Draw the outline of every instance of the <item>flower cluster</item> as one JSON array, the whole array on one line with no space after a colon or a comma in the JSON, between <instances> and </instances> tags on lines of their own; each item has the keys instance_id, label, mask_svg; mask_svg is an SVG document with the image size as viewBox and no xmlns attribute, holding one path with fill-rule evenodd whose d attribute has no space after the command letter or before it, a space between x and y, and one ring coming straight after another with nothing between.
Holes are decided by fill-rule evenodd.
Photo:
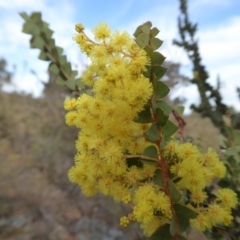
<instances>
[{"instance_id":1,"label":"flower cluster","mask_svg":"<svg viewBox=\"0 0 240 240\"><path fill-rule=\"evenodd\" d=\"M165 146L164 153L170 166L170 170L178 179L176 184L180 190L187 189L189 192L191 205L195 207L195 210L198 214L197 218L190 221L192 227L200 231L204 231L213 227L219 224L230 225L233 218L230 211L237 206L237 194L230 189L219 189L216 194L216 199L211 204L207 205L207 195L204 189L216 178L223 178L226 173L226 169L223 163L219 159L216 153L213 149L209 148L207 153L201 154L196 146L195 146L190 143L184 143L180 144L176 141L172 140Z\"/></svg>"},{"instance_id":2,"label":"flower cluster","mask_svg":"<svg viewBox=\"0 0 240 240\"><path fill-rule=\"evenodd\" d=\"M77 23L76 28L77 33L74 38L81 49L91 60L91 64L83 74L82 79L83 83L92 88L92 95L83 94L76 99L66 99L63 106L68 112L66 116L66 123L70 126L75 126L80 129L76 146L78 152L75 158L75 165L69 171L69 180L80 185L83 193L90 197L99 192L105 195L113 197L115 201L131 204L132 212L120 219L120 224L125 227L132 221L140 222L145 235L149 236L160 226L166 223L170 223L173 213L173 201L166 185L162 186L153 181L157 170L165 171L165 176L173 181L179 192L189 191L191 207L198 213L197 218L191 220L192 227L203 231L219 223L229 225L231 221L231 209L235 207L237 203L236 194L229 189L220 189L216 196L216 200L206 207L202 207L207 201L207 196L203 189L216 177L224 177L226 169L212 149L202 155L196 147L189 143L179 143L171 140L162 150L157 144L147 141L146 133L151 124L141 124L134 121L147 103L151 103L154 92L152 82L142 74L151 63L145 51L139 47L127 32L121 32L117 31L112 33L107 24L102 23L93 29L95 38L94 42L85 35L83 25ZM142 156L145 149L151 146L155 146L158 152L159 158L154 160L156 164L148 165L140 161L135 165L136 156Z\"/></svg>"}]
</instances>

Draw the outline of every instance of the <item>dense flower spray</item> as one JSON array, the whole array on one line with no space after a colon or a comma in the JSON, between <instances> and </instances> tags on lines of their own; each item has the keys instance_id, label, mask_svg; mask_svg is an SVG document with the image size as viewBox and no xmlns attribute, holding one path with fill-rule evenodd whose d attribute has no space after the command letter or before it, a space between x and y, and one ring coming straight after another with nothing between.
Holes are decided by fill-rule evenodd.
<instances>
[{"instance_id":1,"label":"dense flower spray","mask_svg":"<svg viewBox=\"0 0 240 240\"><path fill-rule=\"evenodd\" d=\"M84 27L80 24L75 25L77 33L74 38L81 49L91 60L91 64L82 75L82 80L85 85L91 87L92 91L91 96L85 93L76 99L65 99L64 108L69 111L66 115L66 123L71 126L75 126L80 129L76 146L78 152L75 158L75 165L69 171L69 179L74 183L79 184L84 194L90 197L99 192L105 195L112 196L116 201L132 205L132 212L120 219L120 224L125 227L132 221L139 222L146 236L151 236L157 229L165 224L171 224L175 221L180 222L178 210L182 205L186 206L193 214L189 224L197 230L204 231L220 224L228 226L232 220L231 210L237 205L237 196L231 189L220 189L216 192L215 197L209 202L208 197L204 189L211 183L214 178L224 178L226 171L224 164L220 161L214 150L209 149L207 153L203 153L190 143L182 143L173 139L162 145L163 134L159 125L156 129L159 136L155 141L150 141L145 135L156 121L156 112L153 106L154 102L156 88L152 80L144 74L153 62L145 50L137 45L134 39L130 37L128 33L116 31L112 33L107 24L101 22L93 31L95 37L94 41L88 38L84 32ZM135 121L148 103L150 105L151 121L147 123L139 123ZM182 232L178 226L172 233L172 237ZM157 153L153 156L145 154L147 149Z\"/></svg>"}]
</instances>

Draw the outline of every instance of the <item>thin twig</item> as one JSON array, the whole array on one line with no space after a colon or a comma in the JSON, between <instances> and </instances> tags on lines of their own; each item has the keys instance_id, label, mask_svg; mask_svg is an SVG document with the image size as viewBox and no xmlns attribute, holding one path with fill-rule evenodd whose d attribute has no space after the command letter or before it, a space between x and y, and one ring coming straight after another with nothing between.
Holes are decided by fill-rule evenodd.
<instances>
[{"instance_id":1,"label":"thin twig","mask_svg":"<svg viewBox=\"0 0 240 240\"><path fill-rule=\"evenodd\" d=\"M179 134L183 141L185 139L184 136L184 128L186 124L186 123L182 117L178 114L176 110L173 110L172 112L175 118L178 123L179 127Z\"/></svg>"}]
</instances>

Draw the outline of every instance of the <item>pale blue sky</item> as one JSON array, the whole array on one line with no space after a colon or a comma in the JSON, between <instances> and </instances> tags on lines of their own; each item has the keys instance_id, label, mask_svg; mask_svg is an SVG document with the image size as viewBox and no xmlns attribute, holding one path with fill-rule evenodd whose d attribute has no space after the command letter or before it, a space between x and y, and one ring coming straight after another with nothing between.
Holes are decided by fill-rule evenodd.
<instances>
[{"instance_id":1,"label":"pale blue sky","mask_svg":"<svg viewBox=\"0 0 240 240\"><path fill-rule=\"evenodd\" d=\"M37 96L41 93L42 85L37 81L36 77L29 72L29 68L35 70L40 78L45 81L47 80L47 63L41 61L37 59L40 50L34 50L29 48L29 40L30 36L21 32L23 21L17 13L24 11L28 13L35 11L41 11L44 20L50 23L50 26L55 32L54 36L58 45L64 48L69 60L77 66L78 70L82 70L82 64L87 61L81 54L72 39L74 32L74 24L80 22L84 24L88 33L99 22L108 22L112 29L128 30L131 35L137 26L147 21L152 21L154 26L158 27L161 31L159 37L165 42L160 50L170 61L179 62L183 65L182 71L187 74L191 74L191 65L187 58L185 53L180 49L172 45L172 39L178 37L177 26L177 17L179 13L179 0L123 0L119 1L105 0L100 1L88 0L0 0L0 57L7 59L10 70L13 65L17 66L14 82L17 88L32 93ZM189 4L190 19L194 22L198 22L198 35L200 43L200 49L203 59L203 63L206 65L210 75L210 82L215 85L217 73L219 74L223 83L222 93L227 104L231 104L240 110L240 105L235 92L236 85L240 86L240 1L236 0L189 0ZM192 86L187 88L183 88L178 91L178 95L183 95L189 98L189 103L198 101L198 95L195 88Z\"/></svg>"}]
</instances>

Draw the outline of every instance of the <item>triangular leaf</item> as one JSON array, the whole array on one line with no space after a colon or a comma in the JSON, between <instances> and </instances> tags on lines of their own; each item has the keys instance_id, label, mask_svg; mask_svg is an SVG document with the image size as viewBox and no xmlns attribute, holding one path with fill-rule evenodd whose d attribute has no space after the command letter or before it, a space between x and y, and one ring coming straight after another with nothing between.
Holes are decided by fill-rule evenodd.
<instances>
[{"instance_id":1,"label":"triangular leaf","mask_svg":"<svg viewBox=\"0 0 240 240\"><path fill-rule=\"evenodd\" d=\"M150 78L151 76L151 66L146 66L146 70L147 71L143 72L143 74L146 78Z\"/></svg>"},{"instance_id":2,"label":"triangular leaf","mask_svg":"<svg viewBox=\"0 0 240 240\"><path fill-rule=\"evenodd\" d=\"M147 140L154 143L158 141L159 140L158 125L157 123L153 123L148 130L146 134L146 136Z\"/></svg>"},{"instance_id":3,"label":"triangular leaf","mask_svg":"<svg viewBox=\"0 0 240 240\"><path fill-rule=\"evenodd\" d=\"M149 34L150 30L150 26L149 26L145 24L145 25L142 26L141 29L143 33L145 33Z\"/></svg>"},{"instance_id":4,"label":"triangular leaf","mask_svg":"<svg viewBox=\"0 0 240 240\"><path fill-rule=\"evenodd\" d=\"M148 147L144 149L143 156L147 156L153 158L158 159L158 152L156 147L154 146L148 146Z\"/></svg>"},{"instance_id":5,"label":"triangular leaf","mask_svg":"<svg viewBox=\"0 0 240 240\"><path fill-rule=\"evenodd\" d=\"M59 71L60 71L58 66L56 64L52 63L49 68L49 71L56 75L58 75Z\"/></svg>"},{"instance_id":6,"label":"triangular leaf","mask_svg":"<svg viewBox=\"0 0 240 240\"><path fill-rule=\"evenodd\" d=\"M34 48L43 49L43 48L45 44L44 40L39 36L40 37L34 37L30 40L30 44L31 48Z\"/></svg>"},{"instance_id":7,"label":"triangular leaf","mask_svg":"<svg viewBox=\"0 0 240 240\"><path fill-rule=\"evenodd\" d=\"M31 21L36 23L37 22L41 21L41 12L33 12L31 16Z\"/></svg>"},{"instance_id":8,"label":"triangular leaf","mask_svg":"<svg viewBox=\"0 0 240 240\"><path fill-rule=\"evenodd\" d=\"M62 65L62 68L67 74L71 76L72 72L72 68L70 63L68 62L66 62L66 63Z\"/></svg>"},{"instance_id":9,"label":"triangular leaf","mask_svg":"<svg viewBox=\"0 0 240 240\"><path fill-rule=\"evenodd\" d=\"M160 126L164 126L165 125L167 121L169 116L164 113L162 109L158 108L156 109L157 119L157 120L160 125Z\"/></svg>"},{"instance_id":10,"label":"triangular leaf","mask_svg":"<svg viewBox=\"0 0 240 240\"><path fill-rule=\"evenodd\" d=\"M66 63L67 63L67 59L65 55L61 56L58 58L58 60L62 66L63 65Z\"/></svg>"},{"instance_id":11,"label":"triangular leaf","mask_svg":"<svg viewBox=\"0 0 240 240\"><path fill-rule=\"evenodd\" d=\"M145 25L149 27L150 29L152 26L152 25L151 21L148 21L143 24L144 25Z\"/></svg>"},{"instance_id":12,"label":"triangular leaf","mask_svg":"<svg viewBox=\"0 0 240 240\"><path fill-rule=\"evenodd\" d=\"M154 174L153 181L156 185L163 186L163 180L162 171L159 169L157 169Z\"/></svg>"},{"instance_id":13,"label":"triangular leaf","mask_svg":"<svg viewBox=\"0 0 240 240\"><path fill-rule=\"evenodd\" d=\"M85 86L82 81L81 78L77 78L79 79L75 79L75 82L76 86L77 86L81 88L83 88Z\"/></svg>"},{"instance_id":14,"label":"triangular leaf","mask_svg":"<svg viewBox=\"0 0 240 240\"><path fill-rule=\"evenodd\" d=\"M173 202L177 202L181 199L182 195L179 191L174 183L170 180L168 180L168 184L170 195L171 193L171 197L173 201Z\"/></svg>"},{"instance_id":15,"label":"triangular leaf","mask_svg":"<svg viewBox=\"0 0 240 240\"><path fill-rule=\"evenodd\" d=\"M22 32L27 34L31 34L32 29L34 29L35 25L33 23L29 22L25 22L23 26Z\"/></svg>"},{"instance_id":16,"label":"triangular leaf","mask_svg":"<svg viewBox=\"0 0 240 240\"><path fill-rule=\"evenodd\" d=\"M149 35L146 33L141 33L137 36L136 40L136 44L137 43L139 47L144 48L147 44L148 46L149 39Z\"/></svg>"},{"instance_id":17,"label":"triangular leaf","mask_svg":"<svg viewBox=\"0 0 240 240\"><path fill-rule=\"evenodd\" d=\"M27 12L20 12L19 14L26 22L29 18L29 16L25 13Z\"/></svg>"},{"instance_id":18,"label":"triangular leaf","mask_svg":"<svg viewBox=\"0 0 240 240\"><path fill-rule=\"evenodd\" d=\"M154 51L153 53L153 49L148 45L146 45L144 49L147 53L150 58L153 58L155 53Z\"/></svg>"},{"instance_id":19,"label":"triangular leaf","mask_svg":"<svg viewBox=\"0 0 240 240\"><path fill-rule=\"evenodd\" d=\"M172 108L168 103L163 100L159 100L157 103L157 107L161 108L164 112L167 116L168 115L172 112Z\"/></svg>"},{"instance_id":20,"label":"triangular leaf","mask_svg":"<svg viewBox=\"0 0 240 240\"><path fill-rule=\"evenodd\" d=\"M176 230L176 220L174 216L173 216L171 220L170 228L170 232L171 236L175 236L177 228Z\"/></svg>"},{"instance_id":21,"label":"triangular leaf","mask_svg":"<svg viewBox=\"0 0 240 240\"><path fill-rule=\"evenodd\" d=\"M170 91L168 86L163 82L161 81L157 81L155 89L154 88L157 98L159 99L163 98L167 96L169 92Z\"/></svg>"},{"instance_id":22,"label":"triangular leaf","mask_svg":"<svg viewBox=\"0 0 240 240\"><path fill-rule=\"evenodd\" d=\"M141 33L142 33L141 27L143 26L141 25L139 26L138 26L133 35L136 37Z\"/></svg>"},{"instance_id":23,"label":"triangular leaf","mask_svg":"<svg viewBox=\"0 0 240 240\"><path fill-rule=\"evenodd\" d=\"M162 226L156 230L150 238L150 240L171 240L172 238L171 234L170 233L170 225L168 224L166 224Z\"/></svg>"},{"instance_id":24,"label":"triangular leaf","mask_svg":"<svg viewBox=\"0 0 240 240\"><path fill-rule=\"evenodd\" d=\"M69 89L74 90L75 90L75 83L74 79L70 79L72 80L68 80L66 81L66 85Z\"/></svg>"},{"instance_id":25,"label":"triangular leaf","mask_svg":"<svg viewBox=\"0 0 240 240\"><path fill-rule=\"evenodd\" d=\"M175 203L174 206L175 213L177 217L178 221L178 227L181 232L183 232L189 227L190 223L190 219L196 218L197 214L196 212L189 208L184 205L177 203Z\"/></svg>"},{"instance_id":26,"label":"triangular leaf","mask_svg":"<svg viewBox=\"0 0 240 240\"><path fill-rule=\"evenodd\" d=\"M49 61L50 59L46 53L42 50L41 52L40 50L40 53L38 57L39 59L45 61Z\"/></svg>"},{"instance_id":27,"label":"triangular leaf","mask_svg":"<svg viewBox=\"0 0 240 240\"><path fill-rule=\"evenodd\" d=\"M184 106L177 106L175 110L176 110L179 115L182 115L184 111Z\"/></svg>"},{"instance_id":28,"label":"triangular leaf","mask_svg":"<svg viewBox=\"0 0 240 240\"><path fill-rule=\"evenodd\" d=\"M158 80L165 74L167 69L159 65L155 65L152 67L152 71L155 75Z\"/></svg>"},{"instance_id":29,"label":"triangular leaf","mask_svg":"<svg viewBox=\"0 0 240 240\"><path fill-rule=\"evenodd\" d=\"M150 41L150 43L154 50L158 49L161 45L162 45L163 41L157 38L152 38Z\"/></svg>"},{"instance_id":30,"label":"triangular leaf","mask_svg":"<svg viewBox=\"0 0 240 240\"><path fill-rule=\"evenodd\" d=\"M167 57L164 57L161 53L157 52L154 52L153 54L152 61L152 65L161 65L163 63L166 58Z\"/></svg>"},{"instance_id":31,"label":"triangular leaf","mask_svg":"<svg viewBox=\"0 0 240 240\"><path fill-rule=\"evenodd\" d=\"M162 133L165 138L168 138L172 136L178 129L178 127L173 123L169 120L168 120L166 124L162 127Z\"/></svg>"},{"instance_id":32,"label":"triangular leaf","mask_svg":"<svg viewBox=\"0 0 240 240\"><path fill-rule=\"evenodd\" d=\"M137 118L133 120L135 121L133 122L142 123L150 123L151 121L151 116L150 107L149 105L145 105L144 108L144 110L143 110L139 113Z\"/></svg>"},{"instance_id":33,"label":"triangular leaf","mask_svg":"<svg viewBox=\"0 0 240 240\"><path fill-rule=\"evenodd\" d=\"M159 31L160 32L158 28L155 27L151 29L151 34L150 32L151 38L154 38L157 34L158 36Z\"/></svg>"},{"instance_id":34,"label":"triangular leaf","mask_svg":"<svg viewBox=\"0 0 240 240\"><path fill-rule=\"evenodd\" d=\"M66 83L66 81L59 76L58 76L56 80L56 83L61 86L64 86Z\"/></svg>"}]
</instances>

